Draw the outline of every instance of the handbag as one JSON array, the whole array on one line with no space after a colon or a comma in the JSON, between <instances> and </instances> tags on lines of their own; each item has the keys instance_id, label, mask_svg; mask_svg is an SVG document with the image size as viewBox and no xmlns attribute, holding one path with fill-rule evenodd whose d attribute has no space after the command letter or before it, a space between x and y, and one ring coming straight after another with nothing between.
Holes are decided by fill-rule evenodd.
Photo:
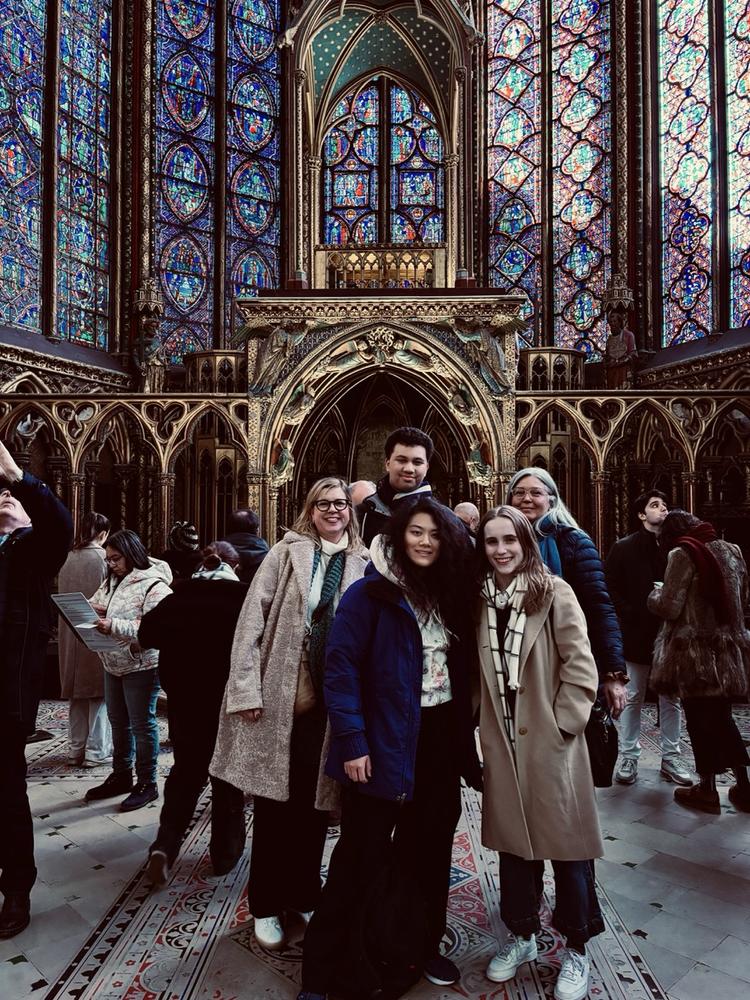
<instances>
[{"instance_id":1,"label":"handbag","mask_svg":"<svg viewBox=\"0 0 750 1000\"><path fill-rule=\"evenodd\" d=\"M594 786L600 788L611 787L615 765L618 755L618 738L617 729L605 702L598 697L593 706L590 717L585 729L585 736L588 749Z\"/></svg>"}]
</instances>

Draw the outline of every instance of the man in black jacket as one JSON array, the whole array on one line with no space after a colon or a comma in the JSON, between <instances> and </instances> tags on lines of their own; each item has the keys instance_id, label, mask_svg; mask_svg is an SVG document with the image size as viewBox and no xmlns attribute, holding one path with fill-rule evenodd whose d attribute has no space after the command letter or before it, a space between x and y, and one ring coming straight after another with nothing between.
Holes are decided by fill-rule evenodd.
<instances>
[{"instance_id":1,"label":"man in black jacket","mask_svg":"<svg viewBox=\"0 0 750 1000\"><path fill-rule=\"evenodd\" d=\"M246 508L233 511L228 520L227 527L228 533L223 540L227 542L236 549L240 557L240 566L237 574L241 582L250 584L259 566L269 551L268 542L258 535L259 525L258 515L252 509Z\"/></svg>"},{"instance_id":2,"label":"man in black jacket","mask_svg":"<svg viewBox=\"0 0 750 1000\"><path fill-rule=\"evenodd\" d=\"M21 470L0 441L0 518L0 801L3 805L0 826L0 891L4 897L0 920L0 938L10 938L24 929L30 921L30 893L36 878L32 820L26 786L25 739L35 728L47 644L56 618L50 599L51 582L64 563L73 539L73 526L69 512L46 485Z\"/></svg>"},{"instance_id":3,"label":"man in black jacket","mask_svg":"<svg viewBox=\"0 0 750 1000\"><path fill-rule=\"evenodd\" d=\"M666 494L656 489L641 494L634 502L633 511L641 523L639 529L614 544L606 563L607 585L620 622L628 675L630 679L627 704L619 720L621 763L614 779L620 784L632 784L636 781L640 748L641 709L645 697L655 641L661 621L647 609L647 599L655 582L663 580L667 556L659 549L658 540L662 523L668 511ZM662 755L661 775L679 785L692 785L692 778L680 755L680 736L681 710L678 698L659 695L660 742Z\"/></svg>"},{"instance_id":4,"label":"man in black jacket","mask_svg":"<svg viewBox=\"0 0 750 1000\"><path fill-rule=\"evenodd\" d=\"M403 502L410 503L432 492L429 484L424 481L434 449L432 439L425 433L414 427L407 426L399 428L390 434L384 445L386 475L379 480L376 492L366 498L357 508L361 535L367 547L375 536L383 532L393 512L394 506Z\"/></svg>"}]
</instances>

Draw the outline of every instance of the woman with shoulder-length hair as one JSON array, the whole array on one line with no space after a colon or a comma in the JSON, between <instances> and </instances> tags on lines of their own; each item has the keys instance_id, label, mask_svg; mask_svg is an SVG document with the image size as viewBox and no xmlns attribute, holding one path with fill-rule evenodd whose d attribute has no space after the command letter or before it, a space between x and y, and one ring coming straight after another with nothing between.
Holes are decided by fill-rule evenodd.
<instances>
[{"instance_id":1,"label":"woman with shoulder-length hair","mask_svg":"<svg viewBox=\"0 0 750 1000\"><path fill-rule=\"evenodd\" d=\"M119 649L100 654L105 670L105 699L113 737L113 771L103 783L88 790L84 798L89 802L129 793L120 806L121 812L138 809L159 797L156 783L159 740L156 707L159 688L157 650L140 648L138 634L142 617L170 593L171 569L161 560L150 558L139 536L131 530L123 529L109 536L105 547L109 574L89 601L101 616L95 627L119 641ZM132 773L134 758L136 773L135 787Z\"/></svg>"},{"instance_id":2,"label":"woman with shoulder-length hair","mask_svg":"<svg viewBox=\"0 0 750 1000\"><path fill-rule=\"evenodd\" d=\"M58 646L62 697L69 700L69 734L68 763L94 767L109 761L112 753L111 732L104 700L104 680L102 663L99 655L87 648L61 618L58 639ZM73 547L58 577L58 589L60 593L81 593L86 596L92 595L99 587L107 573L104 543L110 531L110 522L105 515L90 510L82 519Z\"/></svg>"},{"instance_id":3,"label":"woman with shoulder-length hair","mask_svg":"<svg viewBox=\"0 0 750 1000\"><path fill-rule=\"evenodd\" d=\"M627 698L625 685L628 681L620 626L607 588L604 569L600 555L589 535L582 530L563 501L554 478L542 467L528 467L518 471L512 478L507 489L506 503L521 511L531 524L544 563L552 574L562 577L572 588L586 619L591 647L597 667L603 694L613 717L617 718L625 706Z\"/></svg>"},{"instance_id":4,"label":"woman with shoulder-length hair","mask_svg":"<svg viewBox=\"0 0 750 1000\"><path fill-rule=\"evenodd\" d=\"M254 796L253 840L248 890L249 909L255 918L255 935L261 946L275 950L285 944L284 911L296 912L308 919L320 896L320 866L327 829L327 812L315 808L320 760L326 725L323 683L326 638L341 594L364 573L366 559L346 482L336 477L325 477L311 487L297 522L271 550L257 570L237 623L231 657L231 667L210 774Z\"/></svg>"},{"instance_id":5,"label":"woman with shoulder-length hair","mask_svg":"<svg viewBox=\"0 0 750 1000\"><path fill-rule=\"evenodd\" d=\"M732 716L731 698L747 696L750 664L750 635L745 627L744 610L748 604L748 571L739 546L719 539L712 525L681 509L670 510L661 526L660 544L669 555L662 588L656 586L647 599L649 609L664 620L656 640L650 682L656 691L680 696L700 782L692 787L675 789L674 798L680 805L717 815L722 811L714 776L732 767L737 783L728 790L729 801L739 810L750 813L750 782L748 778L749 755Z\"/></svg>"},{"instance_id":6,"label":"woman with shoulder-length hair","mask_svg":"<svg viewBox=\"0 0 750 1000\"><path fill-rule=\"evenodd\" d=\"M586 621L572 588L544 566L530 520L513 506L501 506L488 511L479 525L476 545L480 587L477 639L481 668L480 740L484 758L482 842L500 854L501 916L511 934L487 968L487 977L496 983L512 979L522 964L537 958L535 933L540 929L539 906L542 897L544 861L552 861L557 895L552 924L568 939L554 993L556 1000L579 1000L587 995L589 964L584 950L587 940L604 929L594 884L592 859L604 853L584 732L597 691L597 672L588 639Z\"/></svg>"},{"instance_id":7,"label":"woman with shoulder-length hair","mask_svg":"<svg viewBox=\"0 0 750 1000\"><path fill-rule=\"evenodd\" d=\"M481 778L475 746L466 655L471 642L468 590L471 548L464 526L451 512L431 498L421 498L411 505L400 505L389 521L387 534L374 537L370 550L372 561L363 579L352 586L341 601L329 641L324 684L332 734L325 773L344 784L341 835L334 851L322 897L305 935L301 999L316 1000L335 987L340 966L351 949L349 931L373 878L387 860L393 842L399 874L413 883L425 906L424 974L434 984L447 985L459 979L459 969L438 950L445 931L453 836L461 811L460 778L480 788Z\"/></svg>"}]
</instances>

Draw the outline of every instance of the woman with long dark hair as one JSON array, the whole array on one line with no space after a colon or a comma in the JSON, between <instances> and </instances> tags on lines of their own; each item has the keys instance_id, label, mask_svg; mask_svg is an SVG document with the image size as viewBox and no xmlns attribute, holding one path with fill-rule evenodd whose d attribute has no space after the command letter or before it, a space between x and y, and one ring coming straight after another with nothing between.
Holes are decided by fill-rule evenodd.
<instances>
[{"instance_id":1,"label":"woman with long dark hair","mask_svg":"<svg viewBox=\"0 0 750 1000\"><path fill-rule=\"evenodd\" d=\"M69 699L69 735L68 760L71 765L98 766L111 761L112 747L111 731L104 700L104 675L101 659L96 653L88 649L61 619L58 635L58 646L61 686L61 697ZM58 576L58 589L60 593L81 593L85 596L92 595L99 587L107 573L104 543L110 531L110 522L105 515L90 510L82 519L74 546Z\"/></svg>"},{"instance_id":2,"label":"woman with long dark hair","mask_svg":"<svg viewBox=\"0 0 750 1000\"><path fill-rule=\"evenodd\" d=\"M731 698L747 696L750 664L750 635L745 627L743 610L748 606L748 571L739 547L718 538L714 526L681 509L670 511L662 524L660 543L669 555L662 587L655 587L648 599L648 608L664 620L656 640L650 682L655 691L680 696L700 782L690 787L675 789L674 798L682 806L718 815L722 811L714 776L732 767L737 783L728 790L729 801L739 810L750 813L750 782L748 778L749 755L732 716Z\"/></svg>"},{"instance_id":3,"label":"woman with long dark hair","mask_svg":"<svg viewBox=\"0 0 750 1000\"><path fill-rule=\"evenodd\" d=\"M464 528L451 512L429 497L399 506L389 522L387 535L375 536L370 548L371 561L364 578L353 585L342 598L328 643L324 689L331 727L331 744L325 773L344 784L341 836L332 856L327 883L305 937L301 998L320 998L335 985L338 969L349 949L348 929L373 877L394 845L399 872L414 881L426 907L425 976L433 983L446 985L459 979L459 969L438 951L445 930L453 835L461 812L460 780L463 775L477 788L481 781L474 743L466 653L471 637L467 628L470 545Z\"/></svg>"},{"instance_id":4,"label":"woman with long dark hair","mask_svg":"<svg viewBox=\"0 0 750 1000\"><path fill-rule=\"evenodd\" d=\"M553 924L568 940L554 992L555 1000L581 1000L588 992L589 965L585 943L605 929L595 891L592 859L604 853L584 732L596 695L598 679L582 610L571 587L544 566L530 520L513 506L501 506L488 511L479 525L476 546L481 590L477 634L481 671L480 739L484 762L482 843L500 853L501 917L511 934L487 968L487 977L497 983L513 979L521 965L537 958L536 934L541 926L539 917L545 859L552 861L556 888Z\"/></svg>"},{"instance_id":5,"label":"woman with long dark hair","mask_svg":"<svg viewBox=\"0 0 750 1000\"><path fill-rule=\"evenodd\" d=\"M248 896L257 942L269 950L282 948L286 940L285 919L287 912L298 913L306 922L320 895L320 869L328 822L327 810L316 807L319 768L326 724L323 685L325 643L337 604L349 585L362 576L366 561L347 484L338 477L325 477L311 486L298 520L263 560L255 575L237 623L231 657L231 666L210 774L254 796L254 816Z\"/></svg>"},{"instance_id":6,"label":"woman with long dark hair","mask_svg":"<svg viewBox=\"0 0 750 1000\"><path fill-rule=\"evenodd\" d=\"M138 632L142 617L170 593L171 571L168 565L160 560L150 558L139 536L131 530L123 529L108 537L106 547L108 575L89 602L101 615L96 627L104 634L111 635L120 642L117 651L100 654L105 670L105 699L113 737L113 772L103 783L88 790L84 798L89 802L129 793L120 806L121 812L137 809L158 798L156 775L159 740L156 708L159 686L157 671L158 650L142 649L138 642ZM133 785L133 762L135 758L136 784Z\"/></svg>"}]
</instances>

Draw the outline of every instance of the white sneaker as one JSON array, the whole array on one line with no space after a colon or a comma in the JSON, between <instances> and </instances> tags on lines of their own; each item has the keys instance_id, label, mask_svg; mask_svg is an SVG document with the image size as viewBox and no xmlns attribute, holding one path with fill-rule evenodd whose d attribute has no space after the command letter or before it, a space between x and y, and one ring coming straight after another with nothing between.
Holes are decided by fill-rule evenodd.
<instances>
[{"instance_id":1,"label":"white sneaker","mask_svg":"<svg viewBox=\"0 0 750 1000\"><path fill-rule=\"evenodd\" d=\"M588 992L590 965L588 957L579 953L572 949L565 949L559 974L555 985L554 994L555 1000L583 1000Z\"/></svg>"},{"instance_id":2,"label":"white sneaker","mask_svg":"<svg viewBox=\"0 0 750 1000\"><path fill-rule=\"evenodd\" d=\"M286 937L279 916L271 916L263 918L255 918L254 929L256 939L261 946L270 951L282 949L286 942Z\"/></svg>"},{"instance_id":3,"label":"white sneaker","mask_svg":"<svg viewBox=\"0 0 750 1000\"><path fill-rule=\"evenodd\" d=\"M535 935L533 935L527 940L511 933L503 945L490 962L485 973L487 978L491 981L500 983L505 982L514 978L518 969L522 964L536 960L537 956L537 945Z\"/></svg>"}]
</instances>

